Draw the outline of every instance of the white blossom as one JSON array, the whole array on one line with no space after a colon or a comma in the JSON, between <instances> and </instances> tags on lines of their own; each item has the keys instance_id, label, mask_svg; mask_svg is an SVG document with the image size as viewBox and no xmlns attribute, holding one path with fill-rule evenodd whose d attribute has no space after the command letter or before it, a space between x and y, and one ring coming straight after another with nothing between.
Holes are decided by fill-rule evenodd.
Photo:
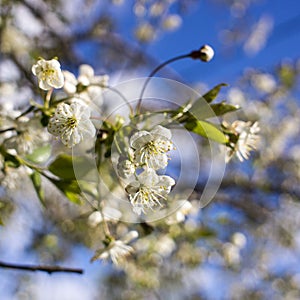
<instances>
[{"instance_id":1,"label":"white blossom","mask_svg":"<svg viewBox=\"0 0 300 300\"><path fill-rule=\"evenodd\" d=\"M87 103L93 102L98 105L102 105L102 95L103 91L108 85L109 76L105 75L95 76L93 68L90 65L84 64L79 67L79 74L77 80L74 74L68 71L63 71L65 79L64 88L65 92L70 95L75 95Z\"/></svg>"},{"instance_id":2,"label":"white blossom","mask_svg":"<svg viewBox=\"0 0 300 300\"><path fill-rule=\"evenodd\" d=\"M179 15L175 14L171 14L173 15L168 15L164 21L163 21L162 25L164 29L169 30L174 30L178 29L181 25L182 23L182 19Z\"/></svg>"},{"instance_id":3,"label":"white blossom","mask_svg":"<svg viewBox=\"0 0 300 300\"><path fill-rule=\"evenodd\" d=\"M32 71L35 76L37 76L39 84L39 87L44 90L49 90L53 88L59 88L63 87L64 83L64 77L60 67L60 63L55 59L49 60L39 59L36 64L35 63L32 67Z\"/></svg>"},{"instance_id":4,"label":"white blossom","mask_svg":"<svg viewBox=\"0 0 300 300\"><path fill-rule=\"evenodd\" d=\"M30 154L36 149L42 146L46 145L49 139L49 135L45 129L41 124L39 119L35 118L29 119L27 117L23 117L18 119L15 123L17 134L13 135L7 139L6 139L4 143L6 148L15 150L19 154Z\"/></svg>"},{"instance_id":5,"label":"white blossom","mask_svg":"<svg viewBox=\"0 0 300 300\"><path fill-rule=\"evenodd\" d=\"M90 109L86 106L76 102L73 102L71 105L64 103L59 104L56 109L54 116L50 120L48 126L48 131L55 136L59 136L63 144L70 148L79 143L85 138L91 138L95 136L96 130L93 124L90 119Z\"/></svg>"},{"instance_id":6,"label":"white blossom","mask_svg":"<svg viewBox=\"0 0 300 300\"><path fill-rule=\"evenodd\" d=\"M102 213L99 211L95 211L89 215L88 220L88 225L93 228L94 228L103 221L103 218L106 221L117 221L121 218L122 214L120 211L112 207L105 206L103 209Z\"/></svg>"},{"instance_id":7,"label":"white blossom","mask_svg":"<svg viewBox=\"0 0 300 300\"><path fill-rule=\"evenodd\" d=\"M140 131L134 134L130 139L130 145L134 150L134 157L135 161L138 165L147 167L155 170L162 169L166 167L169 159L166 153L173 149L173 145L171 141L171 131L168 129L157 124L152 131Z\"/></svg>"},{"instance_id":8,"label":"white blossom","mask_svg":"<svg viewBox=\"0 0 300 300\"><path fill-rule=\"evenodd\" d=\"M256 149L259 141L259 136L257 135L260 130L258 123L246 122L237 120L231 125L231 129L232 129L234 134L238 137L233 149L229 148L226 157L227 163L235 153L240 161L244 161L244 160L249 158L251 151Z\"/></svg>"},{"instance_id":9,"label":"white blossom","mask_svg":"<svg viewBox=\"0 0 300 300\"><path fill-rule=\"evenodd\" d=\"M162 175L162 176L157 175L153 169L145 169L141 174L137 175L137 179L129 184L126 188L127 193L129 194L129 198L131 203L133 207L133 211L139 215L143 212L144 214L146 209L150 208L152 211L154 207L158 205L162 207L161 200L167 200L166 196L170 193L172 187L175 183L174 179L169 176Z\"/></svg>"},{"instance_id":10,"label":"white blossom","mask_svg":"<svg viewBox=\"0 0 300 300\"><path fill-rule=\"evenodd\" d=\"M179 223L184 221L187 215L191 212L192 208L192 204L189 201L185 200L181 200L178 205L180 205L179 209L171 215L166 218L166 224L170 225Z\"/></svg>"},{"instance_id":11,"label":"white blossom","mask_svg":"<svg viewBox=\"0 0 300 300\"><path fill-rule=\"evenodd\" d=\"M134 252L134 249L130 246L128 245L130 242L138 237L138 232L136 231L131 231L125 235L121 240L111 240L106 247L97 251L96 252L94 256L91 260L92 261L99 259L108 260L106 259L111 258L112 262L117 266L119 266L123 264L124 263L124 259L129 255Z\"/></svg>"}]
</instances>

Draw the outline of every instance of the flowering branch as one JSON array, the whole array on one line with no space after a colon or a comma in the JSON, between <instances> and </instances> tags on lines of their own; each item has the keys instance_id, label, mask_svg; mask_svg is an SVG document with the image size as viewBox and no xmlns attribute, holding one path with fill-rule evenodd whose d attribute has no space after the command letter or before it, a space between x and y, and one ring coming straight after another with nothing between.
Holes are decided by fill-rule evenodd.
<instances>
[{"instance_id":1,"label":"flowering branch","mask_svg":"<svg viewBox=\"0 0 300 300\"><path fill-rule=\"evenodd\" d=\"M3 268L13 269L29 271L34 271L32 272L39 271L46 272L49 274L57 272L73 273L82 274L84 273L83 269L75 268L71 268L56 266L35 265L30 265L16 264L8 263L1 261L0 262L0 267Z\"/></svg>"}]
</instances>

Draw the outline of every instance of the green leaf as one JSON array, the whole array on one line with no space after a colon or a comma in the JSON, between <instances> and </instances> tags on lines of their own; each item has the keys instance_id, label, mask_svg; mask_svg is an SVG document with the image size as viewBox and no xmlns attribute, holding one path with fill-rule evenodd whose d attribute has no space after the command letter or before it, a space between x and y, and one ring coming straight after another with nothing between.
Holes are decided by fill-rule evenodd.
<instances>
[{"instance_id":1,"label":"green leaf","mask_svg":"<svg viewBox=\"0 0 300 300\"><path fill-rule=\"evenodd\" d=\"M216 86L211 90L204 95L197 99L193 104L189 111L196 119L201 120L213 117L217 116L216 115L214 111L212 106L209 105L217 96L222 86L226 86L227 85L223 83Z\"/></svg>"},{"instance_id":2,"label":"green leaf","mask_svg":"<svg viewBox=\"0 0 300 300\"><path fill-rule=\"evenodd\" d=\"M30 176L31 179L38 197L42 205L45 206L45 196L43 188L42 190L41 180L41 176L39 172L34 171Z\"/></svg>"},{"instance_id":3,"label":"green leaf","mask_svg":"<svg viewBox=\"0 0 300 300\"><path fill-rule=\"evenodd\" d=\"M221 130L217 128L217 126L208 122L207 122L194 119L187 121L184 126L190 131L207 138L215 141L222 144L226 144L227 140L226 136L225 136Z\"/></svg>"},{"instance_id":4,"label":"green leaf","mask_svg":"<svg viewBox=\"0 0 300 300\"><path fill-rule=\"evenodd\" d=\"M40 164L46 162L46 160L50 157L51 153L51 146L49 145L47 145L36 149L30 154L26 156L26 159L33 163Z\"/></svg>"},{"instance_id":5,"label":"green leaf","mask_svg":"<svg viewBox=\"0 0 300 300\"><path fill-rule=\"evenodd\" d=\"M80 179L86 175L91 169L95 168L95 162L90 159L86 157L80 156L72 156L65 154L61 154L48 166L48 170L55 175L63 179L73 180L77 178ZM75 172L74 169L74 165L75 167Z\"/></svg>"},{"instance_id":6,"label":"green leaf","mask_svg":"<svg viewBox=\"0 0 300 300\"><path fill-rule=\"evenodd\" d=\"M80 193L81 195L81 190L79 186L77 181L75 180L68 181L64 180L56 180L52 179L51 181L67 198L72 202L76 204L80 204L82 203Z\"/></svg>"},{"instance_id":7,"label":"green leaf","mask_svg":"<svg viewBox=\"0 0 300 300\"><path fill-rule=\"evenodd\" d=\"M225 86L226 86L228 85L224 83L220 83L222 84L219 84L212 89L201 97L205 99L207 103L210 103L216 98L219 93L221 88Z\"/></svg>"},{"instance_id":8,"label":"green leaf","mask_svg":"<svg viewBox=\"0 0 300 300\"><path fill-rule=\"evenodd\" d=\"M236 110L240 109L239 107L234 105L228 104L224 103L226 102L220 102L222 103L212 104L211 107L214 112L216 116L220 116L230 112L236 111Z\"/></svg>"},{"instance_id":9,"label":"green leaf","mask_svg":"<svg viewBox=\"0 0 300 300\"><path fill-rule=\"evenodd\" d=\"M0 226L4 226L4 224L1 218L1 215L0 217Z\"/></svg>"}]
</instances>

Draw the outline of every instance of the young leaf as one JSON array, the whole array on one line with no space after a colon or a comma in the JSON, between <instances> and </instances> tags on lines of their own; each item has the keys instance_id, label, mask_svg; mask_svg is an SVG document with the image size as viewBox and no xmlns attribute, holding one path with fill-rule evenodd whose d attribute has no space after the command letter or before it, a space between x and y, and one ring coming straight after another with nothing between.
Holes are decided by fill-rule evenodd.
<instances>
[{"instance_id":1,"label":"young leaf","mask_svg":"<svg viewBox=\"0 0 300 300\"><path fill-rule=\"evenodd\" d=\"M223 132L214 125L208 122L207 122L194 119L188 121L184 124L185 128L192 132L193 132L207 138L215 141L222 144L226 144L227 140L226 136L223 133Z\"/></svg>"},{"instance_id":2,"label":"young leaf","mask_svg":"<svg viewBox=\"0 0 300 300\"><path fill-rule=\"evenodd\" d=\"M226 86L227 85L223 83L216 86L211 90L204 95L197 99L193 104L189 111L196 119L201 120L207 119L216 116L212 106L209 105L217 96L222 86Z\"/></svg>"},{"instance_id":3,"label":"young leaf","mask_svg":"<svg viewBox=\"0 0 300 300\"><path fill-rule=\"evenodd\" d=\"M224 83L220 83L222 84L219 84L202 96L202 98L204 98L205 99L207 103L211 103L217 96L219 93L221 88L225 86L226 86L228 85Z\"/></svg>"},{"instance_id":4,"label":"young leaf","mask_svg":"<svg viewBox=\"0 0 300 300\"><path fill-rule=\"evenodd\" d=\"M63 179L74 180L78 178L79 179L80 179L88 173L91 169L95 167L93 162L92 160L82 156L70 156L66 154L61 154L48 166L48 170L55 175ZM76 169L74 170L74 165Z\"/></svg>"},{"instance_id":5,"label":"young leaf","mask_svg":"<svg viewBox=\"0 0 300 300\"><path fill-rule=\"evenodd\" d=\"M42 190L41 180L41 176L39 172L34 171L30 176L31 179L36 192L39 199L42 205L45 206L45 196L43 188Z\"/></svg>"},{"instance_id":6,"label":"young leaf","mask_svg":"<svg viewBox=\"0 0 300 300\"><path fill-rule=\"evenodd\" d=\"M226 102L220 102L222 103L212 104L211 107L214 112L216 116L220 116L226 114L226 113L235 111L239 109L239 107L234 105L228 104L224 103Z\"/></svg>"}]
</instances>

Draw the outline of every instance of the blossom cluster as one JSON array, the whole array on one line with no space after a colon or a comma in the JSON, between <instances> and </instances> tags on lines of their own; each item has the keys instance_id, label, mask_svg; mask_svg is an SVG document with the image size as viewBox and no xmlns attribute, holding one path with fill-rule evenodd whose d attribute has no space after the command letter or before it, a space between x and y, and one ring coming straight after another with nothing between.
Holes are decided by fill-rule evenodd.
<instances>
[{"instance_id":1,"label":"blossom cluster","mask_svg":"<svg viewBox=\"0 0 300 300\"><path fill-rule=\"evenodd\" d=\"M102 102L98 100L101 99L102 93L108 82L108 75L99 76L95 76L93 68L88 65L80 65L78 80L70 71L62 71L59 63L56 59L48 60L40 59L33 65L32 70L33 74L37 76L40 89L50 91L54 88L63 88L67 95L66 101L58 104L48 124L48 132L55 136L59 137L64 145L70 148L80 143L86 138L92 138L96 135L96 130L90 118L91 113L89 104L93 103L100 106Z\"/></svg>"},{"instance_id":2,"label":"blossom cluster","mask_svg":"<svg viewBox=\"0 0 300 300\"><path fill-rule=\"evenodd\" d=\"M118 167L119 175L124 178L128 178L133 177L134 179L127 185L126 190L129 195L130 201L133 207L133 211L139 215L146 212L147 208L153 210L157 205L161 207L163 206L160 200L167 200L167 196L170 192L173 185L175 185L175 181L172 177L165 175L158 175L156 171L167 168L169 159L168 152L174 149L171 139L172 135L170 130L160 125L156 125L151 131L142 130L137 132L132 135L129 141L130 147L128 153L128 158L119 162Z\"/></svg>"}]
</instances>

